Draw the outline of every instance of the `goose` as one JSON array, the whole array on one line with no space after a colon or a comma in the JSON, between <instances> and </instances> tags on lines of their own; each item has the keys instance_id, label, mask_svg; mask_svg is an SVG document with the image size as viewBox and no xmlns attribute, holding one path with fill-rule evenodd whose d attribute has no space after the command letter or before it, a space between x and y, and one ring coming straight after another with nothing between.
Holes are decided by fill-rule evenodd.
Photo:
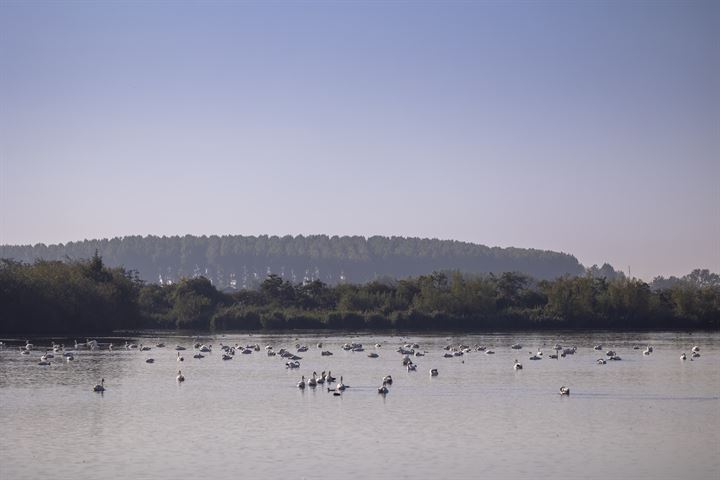
<instances>
[{"instance_id":1,"label":"goose","mask_svg":"<svg viewBox=\"0 0 720 480\"><path fill-rule=\"evenodd\" d=\"M317 344L317 348L322 349L323 345L322 342L318 342Z\"/></svg>"},{"instance_id":2,"label":"goose","mask_svg":"<svg viewBox=\"0 0 720 480\"><path fill-rule=\"evenodd\" d=\"M603 348L601 344L600 344L593 346L594 350L598 350L599 351L603 349L601 348Z\"/></svg>"},{"instance_id":3,"label":"goose","mask_svg":"<svg viewBox=\"0 0 720 480\"><path fill-rule=\"evenodd\" d=\"M686 360L686 355L687 354L683 353L682 354L680 357L681 360Z\"/></svg>"},{"instance_id":4,"label":"goose","mask_svg":"<svg viewBox=\"0 0 720 480\"><path fill-rule=\"evenodd\" d=\"M560 395L564 395L569 396L570 392L570 391L569 387L563 386L561 386L560 389Z\"/></svg>"},{"instance_id":5,"label":"goose","mask_svg":"<svg viewBox=\"0 0 720 480\"><path fill-rule=\"evenodd\" d=\"M558 355L556 354L550 354L549 357L551 359L558 359ZM564 357L565 357L566 353L565 355L564 351L561 355Z\"/></svg>"},{"instance_id":6,"label":"goose","mask_svg":"<svg viewBox=\"0 0 720 480\"><path fill-rule=\"evenodd\" d=\"M388 385L392 385L393 381L391 375L385 375L387 376L383 377L383 383L385 383Z\"/></svg>"},{"instance_id":7,"label":"goose","mask_svg":"<svg viewBox=\"0 0 720 480\"><path fill-rule=\"evenodd\" d=\"M177 354L177 357L176 361L179 362L183 362L184 360L184 358L180 355L179 351Z\"/></svg>"},{"instance_id":8,"label":"goose","mask_svg":"<svg viewBox=\"0 0 720 480\"><path fill-rule=\"evenodd\" d=\"M185 381L185 377L182 374L180 370L178 370L178 374L176 378L178 382L182 382Z\"/></svg>"},{"instance_id":9,"label":"goose","mask_svg":"<svg viewBox=\"0 0 720 480\"><path fill-rule=\"evenodd\" d=\"M228 354L223 354L222 356L222 360L232 360L233 356Z\"/></svg>"},{"instance_id":10,"label":"goose","mask_svg":"<svg viewBox=\"0 0 720 480\"><path fill-rule=\"evenodd\" d=\"M520 344L514 344L510 347L513 349L517 349L516 350L522 349L522 345Z\"/></svg>"},{"instance_id":11,"label":"goose","mask_svg":"<svg viewBox=\"0 0 720 480\"><path fill-rule=\"evenodd\" d=\"M597 359L596 363L600 365L605 365L607 363L605 359L601 358Z\"/></svg>"},{"instance_id":12,"label":"goose","mask_svg":"<svg viewBox=\"0 0 720 480\"><path fill-rule=\"evenodd\" d=\"M162 343L157 343L155 346L158 348L164 348L165 346L165 344L161 342Z\"/></svg>"},{"instance_id":13,"label":"goose","mask_svg":"<svg viewBox=\"0 0 720 480\"><path fill-rule=\"evenodd\" d=\"M696 353L700 351L700 347L696 345L697 346L693 346L691 350L692 352Z\"/></svg>"},{"instance_id":14,"label":"goose","mask_svg":"<svg viewBox=\"0 0 720 480\"><path fill-rule=\"evenodd\" d=\"M151 347L147 346L143 346L141 343L139 350L142 351L147 351L151 350Z\"/></svg>"},{"instance_id":15,"label":"goose","mask_svg":"<svg viewBox=\"0 0 720 480\"><path fill-rule=\"evenodd\" d=\"M204 355L200 354L202 353L198 353L193 355L193 358L198 359L204 358Z\"/></svg>"},{"instance_id":16,"label":"goose","mask_svg":"<svg viewBox=\"0 0 720 480\"><path fill-rule=\"evenodd\" d=\"M388 393L389 392L386 382L383 382L382 386L378 388L378 393L384 395Z\"/></svg>"},{"instance_id":17,"label":"goose","mask_svg":"<svg viewBox=\"0 0 720 480\"><path fill-rule=\"evenodd\" d=\"M180 351L186 350L186 348L182 346L178 345L175 348L175 350Z\"/></svg>"},{"instance_id":18,"label":"goose","mask_svg":"<svg viewBox=\"0 0 720 480\"><path fill-rule=\"evenodd\" d=\"M326 373L323 371L320 377L316 380L317 384L324 384L326 379Z\"/></svg>"},{"instance_id":19,"label":"goose","mask_svg":"<svg viewBox=\"0 0 720 480\"><path fill-rule=\"evenodd\" d=\"M317 383L316 372L313 372L313 375L311 379L309 379L307 383L308 387L309 387L313 388L317 386Z\"/></svg>"},{"instance_id":20,"label":"goose","mask_svg":"<svg viewBox=\"0 0 720 480\"><path fill-rule=\"evenodd\" d=\"M93 391L96 392L103 392L105 391L104 382L104 378L102 378L100 384L96 384L93 388Z\"/></svg>"},{"instance_id":21,"label":"goose","mask_svg":"<svg viewBox=\"0 0 720 480\"><path fill-rule=\"evenodd\" d=\"M691 358L698 358L700 357L700 353L696 351L697 352L693 352L691 356L693 357Z\"/></svg>"},{"instance_id":22,"label":"goose","mask_svg":"<svg viewBox=\"0 0 720 480\"><path fill-rule=\"evenodd\" d=\"M412 371L416 371L417 367L417 365L415 364L408 364L407 366L407 370L408 372Z\"/></svg>"},{"instance_id":23,"label":"goose","mask_svg":"<svg viewBox=\"0 0 720 480\"><path fill-rule=\"evenodd\" d=\"M145 362L149 364L155 363L153 362L156 361L152 358L147 358Z\"/></svg>"},{"instance_id":24,"label":"goose","mask_svg":"<svg viewBox=\"0 0 720 480\"><path fill-rule=\"evenodd\" d=\"M438 376L438 370L434 368L430 370L430 375L433 376Z\"/></svg>"},{"instance_id":25,"label":"goose","mask_svg":"<svg viewBox=\"0 0 720 480\"><path fill-rule=\"evenodd\" d=\"M487 355L491 355L495 353L494 351L490 350L486 350L485 353Z\"/></svg>"},{"instance_id":26,"label":"goose","mask_svg":"<svg viewBox=\"0 0 720 480\"><path fill-rule=\"evenodd\" d=\"M531 360L541 360L541 357L536 355L534 355L528 358Z\"/></svg>"},{"instance_id":27,"label":"goose","mask_svg":"<svg viewBox=\"0 0 720 480\"><path fill-rule=\"evenodd\" d=\"M522 364L518 362L517 358L514 363L513 367L515 370L519 370L523 368Z\"/></svg>"},{"instance_id":28,"label":"goose","mask_svg":"<svg viewBox=\"0 0 720 480\"><path fill-rule=\"evenodd\" d=\"M373 352L372 352L368 354L368 357L371 358L377 358L380 356L377 353Z\"/></svg>"},{"instance_id":29,"label":"goose","mask_svg":"<svg viewBox=\"0 0 720 480\"><path fill-rule=\"evenodd\" d=\"M42 361L38 362L38 365L43 366L48 366L52 364L49 361L45 360L40 360Z\"/></svg>"},{"instance_id":30,"label":"goose","mask_svg":"<svg viewBox=\"0 0 720 480\"><path fill-rule=\"evenodd\" d=\"M326 377L326 381L329 382L333 382L337 379L336 378L332 376L330 371L329 370Z\"/></svg>"},{"instance_id":31,"label":"goose","mask_svg":"<svg viewBox=\"0 0 720 480\"><path fill-rule=\"evenodd\" d=\"M72 354L68 354L70 355L65 356L67 362L70 362L74 360L74 356Z\"/></svg>"},{"instance_id":32,"label":"goose","mask_svg":"<svg viewBox=\"0 0 720 480\"><path fill-rule=\"evenodd\" d=\"M303 375L301 379L296 386L301 389L304 389L306 385L305 381L305 377Z\"/></svg>"},{"instance_id":33,"label":"goose","mask_svg":"<svg viewBox=\"0 0 720 480\"><path fill-rule=\"evenodd\" d=\"M300 362L298 361L288 361L286 364L286 368L294 369L295 368L299 368L300 366Z\"/></svg>"}]
</instances>

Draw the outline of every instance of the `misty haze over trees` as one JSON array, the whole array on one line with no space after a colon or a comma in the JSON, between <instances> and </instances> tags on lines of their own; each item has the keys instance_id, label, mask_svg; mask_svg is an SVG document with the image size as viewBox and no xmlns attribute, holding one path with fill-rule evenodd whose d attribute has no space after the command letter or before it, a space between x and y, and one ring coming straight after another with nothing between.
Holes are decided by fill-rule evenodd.
<instances>
[{"instance_id":1,"label":"misty haze over trees","mask_svg":"<svg viewBox=\"0 0 720 480\"><path fill-rule=\"evenodd\" d=\"M582 276L564 276L551 280L537 280L522 273L482 274L463 274L459 272L439 272L406 279L375 281L364 284L339 284L332 286L317 280L293 283L275 274L266 275L257 289L243 289L228 293L220 291L206 277L184 278L170 285L146 284L133 271L105 266L100 256L96 254L91 259L71 261L37 261L30 265L6 259L0 261L0 333L88 333L143 329L244 330L329 329L354 330L462 330L565 329L717 329L720 325L720 276L705 270L696 270L665 287L655 289L639 279L597 277L590 272Z\"/></svg>"},{"instance_id":2,"label":"misty haze over trees","mask_svg":"<svg viewBox=\"0 0 720 480\"><path fill-rule=\"evenodd\" d=\"M87 259L97 251L107 265L137 271L142 279L148 282L168 284L187 278L203 276L220 289L256 288L270 271L293 283L316 280L332 285L340 283L361 283L384 278L405 278L444 270L478 274L485 273L521 272L538 279L552 279L564 275L583 275L586 269L570 254L531 249L490 247L459 241L396 237L329 236L325 235L300 236L188 236L140 236L73 242L58 245L0 246L0 257L30 263L38 259L48 260ZM594 267L593 275L614 278L618 273L607 263L602 268Z\"/></svg>"}]
</instances>

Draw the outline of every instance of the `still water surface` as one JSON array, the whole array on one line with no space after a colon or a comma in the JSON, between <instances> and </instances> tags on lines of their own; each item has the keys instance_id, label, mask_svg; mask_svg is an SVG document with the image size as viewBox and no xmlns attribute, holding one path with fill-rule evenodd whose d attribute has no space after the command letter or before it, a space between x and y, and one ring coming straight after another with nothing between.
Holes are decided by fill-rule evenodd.
<instances>
[{"instance_id":1,"label":"still water surface","mask_svg":"<svg viewBox=\"0 0 720 480\"><path fill-rule=\"evenodd\" d=\"M130 339L98 339L116 344L115 350L76 350L75 362L67 362L57 353L50 366L36 365L50 339L30 339L37 346L30 355L19 355L19 342L6 341L0 353L0 479L123 477L138 479L239 476L313 478L424 478L462 475L468 478L536 478L566 476L585 478L720 478L720 333L563 333L430 336L332 335L324 334L180 336L156 335ZM299 369L285 369L286 358L267 356L264 350L222 361L220 343L269 345L294 351L297 343L308 345ZM338 397L322 388L299 390L296 385L301 376L329 370L351 387ZM415 341L427 355L413 358L419 370L407 373L397 347ZM446 344L486 345L495 355L474 351L460 357L444 358ZM577 347L577 353L555 360L547 358L555 344ZM193 359L195 341L213 344L213 351L202 359ZM383 376L390 374L395 380L386 397L377 394ZM117 348L127 340L153 346L146 352ZM602 366L595 363L611 348L623 359ZM343 351L345 342L362 342L365 352ZM104 377L106 390L102 395L91 390ZM702 356L691 361L690 348L698 344ZM175 345L184 345L183 362L177 362ZM540 348L545 352L541 361L527 359ZM560 385L570 386L571 396L558 395ZM322 357L317 342L335 355ZM181 384L175 380L179 368L187 380ZM652 355L641 354L646 345L655 346ZM512 369L516 358L525 366L521 371ZM429 376L429 368L438 368L438 377ZM604 345L601 353L592 349L595 343ZM523 344L522 350L511 350L513 343ZM379 352L379 358L367 358L370 352Z\"/></svg>"}]
</instances>

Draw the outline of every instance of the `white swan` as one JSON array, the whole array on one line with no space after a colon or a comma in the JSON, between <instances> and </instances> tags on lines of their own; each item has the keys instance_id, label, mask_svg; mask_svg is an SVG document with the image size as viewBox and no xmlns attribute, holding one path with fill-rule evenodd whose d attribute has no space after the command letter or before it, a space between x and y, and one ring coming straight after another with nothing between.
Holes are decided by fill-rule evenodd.
<instances>
[{"instance_id":1,"label":"white swan","mask_svg":"<svg viewBox=\"0 0 720 480\"><path fill-rule=\"evenodd\" d=\"M412 371L416 371L417 367L417 365L412 363L407 365L407 370L408 372Z\"/></svg>"},{"instance_id":2,"label":"white swan","mask_svg":"<svg viewBox=\"0 0 720 480\"><path fill-rule=\"evenodd\" d=\"M301 379L296 386L301 389L304 389L306 385L305 381L305 377L303 375Z\"/></svg>"},{"instance_id":3,"label":"white swan","mask_svg":"<svg viewBox=\"0 0 720 480\"><path fill-rule=\"evenodd\" d=\"M517 358L514 363L513 367L515 370L519 370L523 368L522 364L518 362Z\"/></svg>"},{"instance_id":4,"label":"white swan","mask_svg":"<svg viewBox=\"0 0 720 480\"><path fill-rule=\"evenodd\" d=\"M178 374L176 378L178 382L182 382L185 381L185 377L182 374L180 370L178 370Z\"/></svg>"},{"instance_id":5,"label":"white swan","mask_svg":"<svg viewBox=\"0 0 720 480\"><path fill-rule=\"evenodd\" d=\"M343 382L343 378L341 375L340 381L336 386L336 390L340 391L344 391L347 387Z\"/></svg>"},{"instance_id":6,"label":"white swan","mask_svg":"<svg viewBox=\"0 0 720 480\"><path fill-rule=\"evenodd\" d=\"M686 360L686 355L687 354L683 353L682 354L680 357L681 360Z\"/></svg>"},{"instance_id":7,"label":"white swan","mask_svg":"<svg viewBox=\"0 0 720 480\"><path fill-rule=\"evenodd\" d=\"M176 361L179 362L183 362L184 360L184 358L180 355L179 351L177 354L177 357Z\"/></svg>"},{"instance_id":8,"label":"white swan","mask_svg":"<svg viewBox=\"0 0 720 480\"><path fill-rule=\"evenodd\" d=\"M570 394L570 390L569 387L563 386L561 386L560 389L560 395L568 395Z\"/></svg>"},{"instance_id":9,"label":"white swan","mask_svg":"<svg viewBox=\"0 0 720 480\"><path fill-rule=\"evenodd\" d=\"M700 347L696 345L697 346L693 346L691 351L694 352L698 352L700 351Z\"/></svg>"},{"instance_id":10,"label":"white swan","mask_svg":"<svg viewBox=\"0 0 720 480\"><path fill-rule=\"evenodd\" d=\"M102 378L100 384L96 384L93 389L94 392L103 392L105 391L104 382L104 378Z\"/></svg>"}]
</instances>

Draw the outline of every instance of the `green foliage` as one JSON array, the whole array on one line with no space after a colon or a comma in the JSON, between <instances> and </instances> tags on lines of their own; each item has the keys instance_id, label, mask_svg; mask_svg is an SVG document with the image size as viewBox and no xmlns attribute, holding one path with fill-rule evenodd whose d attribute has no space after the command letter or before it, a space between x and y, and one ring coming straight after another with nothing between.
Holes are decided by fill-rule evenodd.
<instances>
[{"instance_id":1,"label":"green foliage","mask_svg":"<svg viewBox=\"0 0 720 480\"><path fill-rule=\"evenodd\" d=\"M538 282L524 274L508 272L497 275L466 275L456 271L440 272L402 280L374 281L363 285L341 284L333 287L317 280L294 285L277 275L270 275L258 284L258 290L242 290L229 295L221 292L205 277L187 278L170 285L146 285L138 279L136 273L119 268L108 268L98 254L86 261L38 261L29 265L7 260L0 261L0 333L54 333L107 332L118 329L153 328L244 330L321 329L356 330L370 329L425 330L486 330L556 328L648 328L717 329L720 316L720 282L715 274L698 270L665 288L654 288L645 282L620 276L613 278L588 272L584 277L567 276Z\"/></svg>"}]
</instances>

